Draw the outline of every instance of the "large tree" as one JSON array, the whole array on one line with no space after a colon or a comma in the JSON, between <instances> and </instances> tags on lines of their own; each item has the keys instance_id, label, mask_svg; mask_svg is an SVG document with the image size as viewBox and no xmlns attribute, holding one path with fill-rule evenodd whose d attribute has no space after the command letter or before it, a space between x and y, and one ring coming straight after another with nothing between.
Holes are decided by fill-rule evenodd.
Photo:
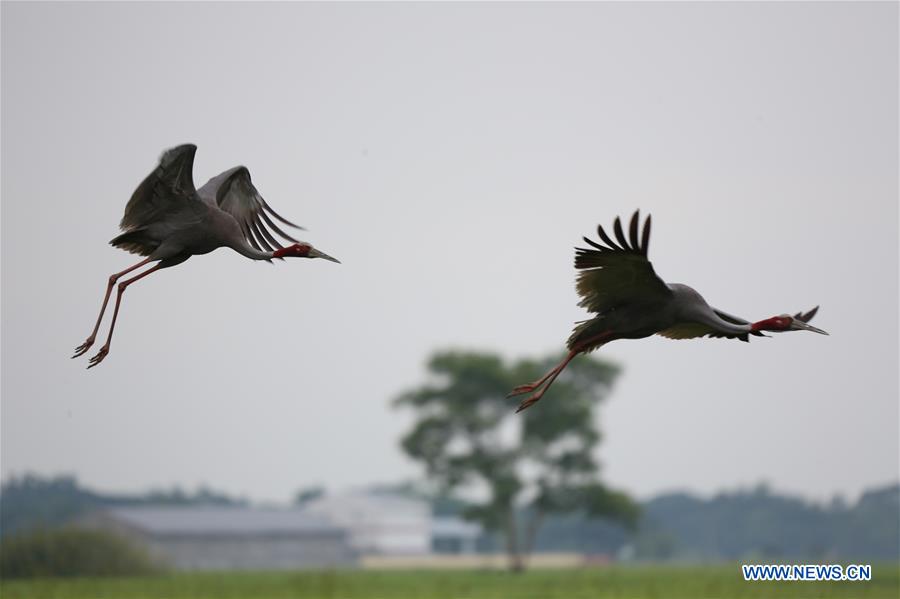
<instances>
[{"instance_id":1,"label":"large tree","mask_svg":"<svg viewBox=\"0 0 900 599\"><path fill-rule=\"evenodd\" d=\"M599 480L599 469L593 452L601 437L595 425L595 406L608 395L619 371L616 366L598 359L581 357L562 375L544 402L532 409L515 415L515 402L505 396L519 381L536 379L556 359L524 360L509 364L495 354L447 351L435 354L427 365L433 380L398 397L394 404L414 409L416 419L411 430L402 438L402 447L410 457L423 463L430 479L437 484L441 492L463 492L482 499L472 503L465 516L480 523L485 529L504 533L512 570L523 570L545 513L581 510L592 516L609 518L633 527L638 517L638 508L625 494L609 489Z\"/></svg>"}]
</instances>

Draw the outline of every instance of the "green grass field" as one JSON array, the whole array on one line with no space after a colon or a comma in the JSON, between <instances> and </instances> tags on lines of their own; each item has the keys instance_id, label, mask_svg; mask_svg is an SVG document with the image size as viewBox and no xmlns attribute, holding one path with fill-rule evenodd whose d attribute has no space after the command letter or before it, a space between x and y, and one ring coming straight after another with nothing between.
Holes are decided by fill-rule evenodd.
<instances>
[{"instance_id":1,"label":"green grass field","mask_svg":"<svg viewBox=\"0 0 900 599\"><path fill-rule=\"evenodd\" d=\"M243 599L314 598L372 598L437 599L442 598L477 599L558 598L562 599L647 598L673 599L730 598L897 598L900 594L900 566L875 564L873 568L873 580L868 582L746 582L741 578L739 565L690 567L625 566L564 570L533 570L520 575L495 571L332 571L326 572L173 574L143 578L105 579L54 579L2 581L0 591L3 599L36 599L47 598L70 599L132 599L143 598L164 599L239 598Z\"/></svg>"}]
</instances>

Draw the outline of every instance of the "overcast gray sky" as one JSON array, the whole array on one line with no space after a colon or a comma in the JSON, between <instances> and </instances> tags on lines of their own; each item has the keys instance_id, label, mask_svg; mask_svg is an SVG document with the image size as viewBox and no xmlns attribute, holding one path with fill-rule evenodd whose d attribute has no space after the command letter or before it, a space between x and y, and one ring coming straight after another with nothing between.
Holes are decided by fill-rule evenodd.
<instances>
[{"instance_id":1,"label":"overcast gray sky","mask_svg":"<svg viewBox=\"0 0 900 599\"><path fill-rule=\"evenodd\" d=\"M574 321L584 318L573 287L572 248L585 235L638 207L655 217L650 256L663 279L693 285L715 306L753 320L822 304L816 323L832 336L796 333L751 342L649 339L612 343L601 352L626 368L614 394L598 415L605 438L598 452L608 480L642 497L671 488L707 492L767 481L776 488L821 498L898 480L898 7L896 3L583 4L2 4L2 475L74 473L87 485L118 491L203 483L257 499L284 500L301 485L321 483L334 489L418 475L396 445L411 416L389 408L389 399L424 378L424 360L436 348L496 350L511 358L559 353ZM270 267L223 249L152 276L128 290L110 356L96 370L68 357L91 331L108 275L135 262L134 257L108 246L129 196L165 148L189 141L197 144L196 183L238 163L249 166L259 190L278 211L310 228L304 237L345 263L291 260Z\"/></svg>"}]
</instances>

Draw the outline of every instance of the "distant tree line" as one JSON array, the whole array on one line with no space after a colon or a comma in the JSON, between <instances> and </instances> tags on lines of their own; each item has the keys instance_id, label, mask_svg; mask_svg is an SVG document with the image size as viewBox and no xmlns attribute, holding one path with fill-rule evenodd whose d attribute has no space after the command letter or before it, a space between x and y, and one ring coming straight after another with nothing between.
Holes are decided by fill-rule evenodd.
<instances>
[{"instance_id":1,"label":"distant tree line","mask_svg":"<svg viewBox=\"0 0 900 599\"><path fill-rule=\"evenodd\" d=\"M824 505L772 492L762 485L752 489L720 494L708 499L685 493L663 494L641 504L641 519L635 532L611 521L590 517L583 511L547 515L535 539L535 552L570 552L657 561L676 560L728 560L749 558L838 560L843 559L900 560L900 483L866 491L853 505L837 500ZM188 505L193 504L246 505L248 501L204 488L191 494L177 489L134 495L106 495L83 488L72 477L50 478L27 476L9 480L0 487L0 532L5 538L23 532L60 527L83 512L108 506L152 504ZM470 504L456 497L428 492L425 485L405 483L379 485L374 491L416 497L431 502L433 513L444 516L465 514ZM478 542L481 551L504 551L502 535L488 533ZM524 522L530 514L519 514Z\"/></svg>"},{"instance_id":2,"label":"distant tree line","mask_svg":"<svg viewBox=\"0 0 900 599\"><path fill-rule=\"evenodd\" d=\"M138 495L101 494L81 487L73 476L46 478L33 475L25 475L21 477L12 477L0 486L0 536L8 536L22 530L57 527L68 523L79 515L104 507L146 505L247 505L246 499L230 497L203 487L192 493L186 492L177 487L167 490L154 490Z\"/></svg>"},{"instance_id":3,"label":"distant tree line","mask_svg":"<svg viewBox=\"0 0 900 599\"><path fill-rule=\"evenodd\" d=\"M893 560L900 558L900 483L866 491L852 507L838 499L827 505L811 503L798 498L774 494L763 484L752 490L720 494L708 500L682 493L662 495L643 504L644 514L641 529L634 542L635 556L654 560L667 559L698 560L756 558L778 560L807 559L850 559Z\"/></svg>"},{"instance_id":4,"label":"distant tree line","mask_svg":"<svg viewBox=\"0 0 900 599\"><path fill-rule=\"evenodd\" d=\"M138 576L158 573L164 571L164 565L155 561L150 555L124 538L109 532L64 527L51 530L42 529L11 536L0 541L0 579L17 578L64 577Z\"/></svg>"},{"instance_id":5,"label":"distant tree line","mask_svg":"<svg viewBox=\"0 0 900 599\"><path fill-rule=\"evenodd\" d=\"M547 515L535 541L535 552L576 552L588 555L603 555L613 559L631 559L649 561L707 561L749 559L814 560L868 559L875 561L900 559L900 483L865 491L856 503L850 505L838 498L824 505L772 492L763 484L752 489L723 493L707 499L685 493L663 494L641 503L641 519L636 531L632 531L609 519L594 518L583 512ZM382 492L425 498L431 497L433 513L437 515L464 515L467 503L457 498L429 495L422 485L406 483L379 487ZM479 550L489 552L504 551L501 535L487 534L479 542ZM528 519L527 510L522 510L521 519Z\"/></svg>"}]
</instances>

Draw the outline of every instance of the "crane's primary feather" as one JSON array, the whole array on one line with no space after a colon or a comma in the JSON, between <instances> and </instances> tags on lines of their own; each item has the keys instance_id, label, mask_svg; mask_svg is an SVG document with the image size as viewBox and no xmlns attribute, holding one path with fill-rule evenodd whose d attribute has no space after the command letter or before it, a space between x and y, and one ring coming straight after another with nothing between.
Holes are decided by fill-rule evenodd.
<instances>
[{"instance_id":1,"label":"crane's primary feather","mask_svg":"<svg viewBox=\"0 0 900 599\"><path fill-rule=\"evenodd\" d=\"M647 255L651 223L651 217L647 217L641 234L639 236L640 222L639 211L635 211L630 222L628 239L625 234L620 219L616 218L613 229L616 241L609 236L602 226L598 226L597 232L603 244L593 241L585 237L584 241L592 248L576 248L575 268L579 270L576 287L581 299L579 305L592 312L601 313L628 303L655 302L669 297L671 292L666 285L655 273Z\"/></svg>"},{"instance_id":2,"label":"crane's primary feather","mask_svg":"<svg viewBox=\"0 0 900 599\"><path fill-rule=\"evenodd\" d=\"M792 317L803 322L809 322L816 314L820 306L817 306L805 313L799 312Z\"/></svg>"},{"instance_id":3,"label":"crane's primary feather","mask_svg":"<svg viewBox=\"0 0 900 599\"><path fill-rule=\"evenodd\" d=\"M200 196L213 198L218 208L230 214L238 223L247 242L260 251L271 251L285 247L274 237L277 235L286 240L295 243L300 242L285 232L273 222L272 217L284 224L299 229L303 228L287 220L274 211L262 197L252 183L249 171L246 167L240 166L228 170L213 178L200 189Z\"/></svg>"}]
</instances>

